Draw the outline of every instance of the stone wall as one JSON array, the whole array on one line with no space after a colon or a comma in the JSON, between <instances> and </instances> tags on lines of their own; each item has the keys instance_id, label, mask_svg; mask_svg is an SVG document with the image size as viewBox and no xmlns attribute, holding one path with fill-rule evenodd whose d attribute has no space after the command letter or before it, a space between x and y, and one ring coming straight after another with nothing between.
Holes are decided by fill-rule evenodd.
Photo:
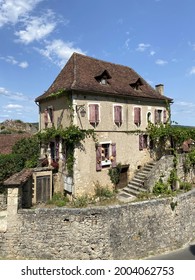
<instances>
[{"instance_id":1,"label":"stone wall","mask_svg":"<svg viewBox=\"0 0 195 280\"><path fill-rule=\"evenodd\" d=\"M7 207L7 196L4 194L0 194L0 210L5 210Z\"/></svg>"},{"instance_id":2,"label":"stone wall","mask_svg":"<svg viewBox=\"0 0 195 280\"><path fill-rule=\"evenodd\" d=\"M171 198L158 199L142 202L137 202L115 206L80 209L57 208L49 209L44 208L34 209L21 209L15 214L12 212L8 213L7 231L0 234L0 258L7 257L5 258L48 259L136 259L144 258L152 254L156 254L177 248L187 243L195 238L195 189L187 193L182 194L177 197Z\"/></svg>"},{"instance_id":3,"label":"stone wall","mask_svg":"<svg viewBox=\"0 0 195 280\"><path fill-rule=\"evenodd\" d=\"M147 176L147 179L144 184L146 188L148 188L151 192L156 182L157 182L161 179L163 182L167 182L167 181L170 176L170 172L173 170L174 166L174 161L173 163L174 157L171 155L165 155L167 156L162 156L160 160L157 162L155 166ZM184 172L184 168L185 154L180 154L182 155L178 155L177 171L177 175L179 180L184 181L185 179L189 182L193 183L195 175L192 169L187 175Z\"/></svg>"}]
</instances>

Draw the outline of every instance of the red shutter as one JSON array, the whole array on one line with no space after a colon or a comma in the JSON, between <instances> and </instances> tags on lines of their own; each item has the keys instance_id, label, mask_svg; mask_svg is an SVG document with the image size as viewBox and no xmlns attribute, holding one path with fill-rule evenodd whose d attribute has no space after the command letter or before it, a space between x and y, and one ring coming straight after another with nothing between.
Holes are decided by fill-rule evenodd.
<instances>
[{"instance_id":1,"label":"red shutter","mask_svg":"<svg viewBox=\"0 0 195 280\"><path fill-rule=\"evenodd\" d=\"M112 155L113 159L112 160L112 167L116 167L116 143L113 143L111 144L112 148Z\"/></svg>"},{"instance_id":2,"label":"red shutter","mask_svg":"<svg viewBox=\"0 0 195 280\"><path fill-rule=\"evenodd\" d=\"M139 136L139 150L143 150L144 146L144 138L142 134L140 135Z\"/></svg>"},{"instance_id":3,"label":"red shutter","mask_svg":"<svg viewBox=\"0 0 195 280\"><path fill-rule=\"evenodd\" d=\"M134 110L134 122L136 125L140 125L141 123L141 108L135 107Z\"/></svg>"},{"instance_id":4,"label":"red shutter","mask_svg":"<svg viewBox=\"0 0 195 280\"><path fill-rule=\"evenodd\" d=\"M165 109L163 112L163 123L165 124L167 121L167 111Z\"/></svg>"},{"instance_id":5,"label":"red shutter","mask_svg":"<svg viewBox=\"0 0 195 280\"><path fill-rule=\"evenodd\" d=\"M120 106L114 106L114 122L118 125L120 125L122 122L122 107Z\"/></svg>"},{"instance_id":6,"label":"red shutter","mask_svg":"<svg viewBox=\"0 0 195 280\"><path fill-rule=\"evenodd\" d=\"M101 155L102 149L102 145L100 144L99 143L96 147L96 171L100 171L102 168L101 162L102 158Z\"/></svg>"}]
</instances>

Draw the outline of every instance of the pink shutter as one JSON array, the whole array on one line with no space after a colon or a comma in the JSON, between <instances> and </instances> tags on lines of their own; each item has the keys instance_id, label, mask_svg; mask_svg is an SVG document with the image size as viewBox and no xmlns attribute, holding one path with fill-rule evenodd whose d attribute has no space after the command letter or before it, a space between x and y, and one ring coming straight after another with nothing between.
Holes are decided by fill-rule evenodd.
<instances>
[{"instance_id":1,"label":"pink shutter","mask_svg":"<svg viewBox=\"0 0 195 280\"><path fill-rule=\"evenodd\" d=\"M122 123L122 107L120 106L114 106L114 122L119 125Z\"/></svg>"},{"instance_id":2,"label":"pink shutter","mask_svg":"<svg viewBox=\"0 0 195 280\"><path fill-rule=\"evenodd\" d=\"M112 160L112 167L116 167L116 143L113 143L111 144L112 148L112 155L113 159Z\"/></svg>"},{"instance_id":3,"label":"pink shutter","mask_svg":"<svg viewBox=\"0 0 195 280\"><path fill-rule=\"evenodd\" d=\"M98 144L96 147L96 171L101 171L102 167L101 162L102 158L101 155L102 149L102 145Z\"/></svg>"},{"instance_id":4,"label":"pink shutter","mask_svg":"<svg viewBox=\"0 0 195 280\"><path fill-rule=\"evenodd\" d=\"M97 104L90 104L89 107L89 122L93 124L98 123L99 121L99 105Z\"/></svg>"},{"instance_id":5,"label":"pink shutter","mask_svg":"<svg viewBox=\"0 0 195 280\"><path fill-rule=\"evenodd\" d=\"M98 123L99 123L99 105L97 104L95 104L95 122Z\"/></svg>"},{"instance_id":6,"label":"pink shutter","mask_svg":"<svg viewBox=\"0 0 195 280\"><path fill-rule=\"evenodd\" d=\"M143 135L139 135L139 150L143 150L144 146L144 139Z\"/></svg>"},{"instance_id":7,"label":"pink shutter","mask_svg":"<svg viewBox=\"0 0 195 280\"><path fill-rule=\"evenodd\" d=\"M47 127L48 124L48 111L49 110L45 109L44 114L44 122Z\"/></svg>"},{"instance_id":8,"label":"pink shutter","mask_svg":"<svg viewBox=\"0 0 195 280\"><path fill-rule=\"evenodd\" d=\"M165 109L163 112L163 123L165 124L167 121L167 111Z\"/></svg>"},{"instance_id":9,"label":"pink shutter","mask_svg":"<svg viewBox=\"0 0 195 280\"><path fill-rule=\"evenodd\" d=\"M155 109L155 117L154 115L155 119L154 122L155 120L155 124L159 123L158 122L158 111L159 110Z\"/></svg>"},{"instance_id":10,"label":"pink shutter","mask_svg":"<svg viewBox=\"0 0 195 280\"><path fill-rule=\"evenodd\" d=\"M141 108L136 108L138 107L134 108L134 122L136 125L140 125L141 123Z\"/></svg>"}]
</instances>

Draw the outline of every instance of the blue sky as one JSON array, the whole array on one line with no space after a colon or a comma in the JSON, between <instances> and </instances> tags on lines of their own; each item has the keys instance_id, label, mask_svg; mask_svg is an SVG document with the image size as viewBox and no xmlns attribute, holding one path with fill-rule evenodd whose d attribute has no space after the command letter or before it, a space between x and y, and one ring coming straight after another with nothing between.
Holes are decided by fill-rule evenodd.
<instances>
[{"instance_id":1,"label":"blue sky","mask_svg":"<svg viewBox=\"0 0 195 280\"><path fill-rule=\"evenodd\" d=\"M172 120L179 124L195 126L195 35L194 31L195 21L195 0L189 0L106 0L95 1L86 0L0 0L0 34L1 38L0 49L0 122L9 119L18 119L28 122L38 122L38 108L34 101L36 97L42 94L52 83L73 52L79 52L103 60L128 66L132 68L154 87L160 83L164 84L165 95L175 99L172 108Z\"/></svg>"}]
</instances>

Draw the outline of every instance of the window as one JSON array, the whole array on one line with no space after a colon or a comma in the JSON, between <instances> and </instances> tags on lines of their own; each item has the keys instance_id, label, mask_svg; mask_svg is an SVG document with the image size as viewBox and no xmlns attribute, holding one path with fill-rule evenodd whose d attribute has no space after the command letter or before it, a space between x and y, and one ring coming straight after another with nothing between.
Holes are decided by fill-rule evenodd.
<instances>
[{"instance_id":1,"label":"window","mask_svg":"<svg viewBox=\"0 0 195 280\"><path fill-rule=\"evenodd\" d=\"M147 121L148 123L151 122L151 112L148 112L147 115Z\"/></svg>"},{"instance_id":2,"label":"window","mask_svg":"<svg viewBox=\"0 0 195 280\"><path fill-rule=\"evenodd\" d=\"M156 109L155 112L155 124L161 123L162 121L162 110L158 109Z\"/></svg>"},{"instance_id":3,"label":"window","mask_svg":"<svg viewBox=\"0 0 195 280\"><path fill-rule=\"evenodd\" d=\"M106 143L101 143L96 146L96 171L100 171L103 167L110 167L108 166L116 167L116 145L115 143L105 142Z\"/></svg>"},{"instance_id":4,"label":"window","mask_svg":"<svg viewBox=\"0 0 195 280\"><path fill-rule=\"evenodd\" d=\"M111 77L108 71L106 70L104 70L101 74L95 77L96 81L102 85L109 85L109 84L108 80L112 78Z\"/></svg>"},{"instance_id":5,"label":"window","mask_svg":"<svg viewBox=\"0 0 195 280\"><path fill-rule=\"evenodd\" d=\"M90 104L89 107L89 122L94 126L96 126L99 122L99 105L97 104Z\"/></svg>"},{"instance_id":6,"label":"window","mask_svg":"<svg viewBox=\"0 0 195 280\"><path fill-rule=\"evenodd\" d=\"M141 108L137 107L135 107L134 110L134 125L135 123L138 127L141 123Z\"/></svg>"},{"instance_id":7,"label":"window","mask_svg":"<svg viewBox=\"0 0 195 280\"><path fill-rule=\"evenodd\" d=\"M53 118L53 108L52 106L48 106L44 111L44 120L45 128L49 127L48 126L48 124L51 124L53 126L54 123Z\"/></svg>"},{"instance_id":8,"label":"window","mask_svg":"<svg viewBox=\"0 0 195 280\"><path fill-rule=\"evenodd\" d=\"M143 150L147 148L148 146L148 135L144 134L140 134L142 135L139 135L139 150Z\"/></svg>"},{"instance_id":9,"label":"window","mask_svg":"<svg viewBox=\"0 0 195 280\"><path fill-rule=\"evenodd\" d=\"M118 105L115 105L114 108L114 121L117 126L120 126L122 123L122 106Z\"/></svg>"},{"instance_id":10,"label":"window","mask_svg":"<svg viewBox=\"0 0 195 280\"><path fill-rule=\"evenodd\" d=\"M167 111L165 109L163 112L163 123L165 124L167 121Z\"/></svg>"}]
</instances>

